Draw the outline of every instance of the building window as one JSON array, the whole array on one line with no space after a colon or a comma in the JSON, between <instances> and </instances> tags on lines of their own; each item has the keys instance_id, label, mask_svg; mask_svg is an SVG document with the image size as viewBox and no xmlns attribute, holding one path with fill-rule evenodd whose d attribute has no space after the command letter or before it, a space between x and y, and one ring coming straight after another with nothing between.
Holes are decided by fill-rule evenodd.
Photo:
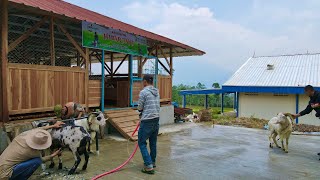
<instances>
[{"instance_id":1,"label":"building window","mask_svg":"<svg viewBox=\"0 0 320 180\"><path fill-rule=\"evenodd\" d=\"M277 96L290 96L288 94L280 93L275 93L272 95Z\"/></svg>"},{"instance_id":2,"label":"building window","mask_svg":"<svg viewBox=\"0 0 320 180\"><path fill-rule=\"evenodd\" d=\"M245 93L246 96L258 96L258 93Z\"/></svg>"}]
</instances>

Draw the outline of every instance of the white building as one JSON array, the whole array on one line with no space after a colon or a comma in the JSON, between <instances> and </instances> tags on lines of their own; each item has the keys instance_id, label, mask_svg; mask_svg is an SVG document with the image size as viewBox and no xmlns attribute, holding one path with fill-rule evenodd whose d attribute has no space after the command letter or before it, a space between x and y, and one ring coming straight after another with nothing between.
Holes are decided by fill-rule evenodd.
<instances>
[{"instance_id":1,"label":"white building","mask_svg":"<svg viewBox=\"0 0 320 180\"><path fill-rule=\"evenodd\" d=\"M237 112L239 117L249 117L253 116L258 118L269 119L273 117L279 112L284 112L297 113L304 109L307 106L309 99L304 93L304 86L309 85L310 84L320 91L320 54L297 54L295 55L267 56L259 57L252 57L236 71L234 75L222 86L222 90L226 92L237 92ZM299 123L315 125L320 125L320 119L315 117L315 111L298 119Z\"/></svg>"}]
</instances>

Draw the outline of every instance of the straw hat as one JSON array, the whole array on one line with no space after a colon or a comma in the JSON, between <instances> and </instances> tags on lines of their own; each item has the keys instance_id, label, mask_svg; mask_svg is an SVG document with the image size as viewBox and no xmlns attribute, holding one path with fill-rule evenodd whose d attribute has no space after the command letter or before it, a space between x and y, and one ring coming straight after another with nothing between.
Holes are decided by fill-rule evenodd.
<instances>
[{"instance_id":1,"label":"straw hat","mask_svg":"<svg viewBox=\"0 0 320 180\"><path fill-rule=\"evenodd\" d=\"M48 148L51 146L52 142L52 138L50 134L50 133L45 130L37 128L29 132L26 137L26 141L27 145L33 149L39 150L43 150Z\"/></svg>"}]
</instances>

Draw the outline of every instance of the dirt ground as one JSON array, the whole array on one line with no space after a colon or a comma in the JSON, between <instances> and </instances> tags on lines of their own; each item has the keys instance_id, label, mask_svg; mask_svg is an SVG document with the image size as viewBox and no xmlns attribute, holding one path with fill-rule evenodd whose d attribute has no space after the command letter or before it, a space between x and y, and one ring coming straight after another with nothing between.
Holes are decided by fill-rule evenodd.
<instances>
[{"instance_id":1,"label":"dirt ground","mask_svg":"<svg viewBox=\"0 0 320 180\"><path fill-rule=\"evenodd\" d=\"M215 125L214 127L202 124L186 123L179 125L181 132L163 134L159 136L158 145L158 157L156 175L146 175L140 172L142 165L142 159L139 150L132 161L121 171L103 178L104 179L149 179L153 180L172 179L176 180L201 179L284 179L318 179L320 176L318 156L316 154L320 149L319 145L320 137L314 136L292 136L289 145L289 153L287 154L278 148L270 149L267 136L269 131L264 130L236 127ZM89 165L87 171L76 170L79 174L71 176L66 176L67 170L59 171L55 169L50 170L51 175L47 176L40 176L41 171L37 172L32 178L33 180L40 179L52 179L56 180L73 179L90 179L96 175L112 169L123 163L128 158L136 143L124 141L117 141L109 139L105 139L101 141L101 148L100 155L91 155ZM63 155L64 166L70 168L74 162L71 152L65 151Z\"/></svg>"},{"instance_id":2,"label":"dirt ground","mask_svg":"<svg viewBox=\"0 0 320 180\"><path fill-rule=\"evenodd\" d=\"M214 124L230 126L240 126L250 128L263 129L266 124L268 124L268 122L269 120L254 118L255 117L247 118L235 118L222 116L213 120ZM320 132L320 126L309 125L303 124L293 124L293 131L302 132ZM209 125L211 123L210 121Z\"/></svg>"}]
</instances>

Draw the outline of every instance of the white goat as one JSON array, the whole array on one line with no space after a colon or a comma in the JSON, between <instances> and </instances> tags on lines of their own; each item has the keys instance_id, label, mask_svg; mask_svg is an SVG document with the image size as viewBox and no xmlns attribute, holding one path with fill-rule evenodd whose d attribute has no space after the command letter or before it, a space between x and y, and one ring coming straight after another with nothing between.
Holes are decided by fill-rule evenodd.
<instances>
[{"instance_id":1,"label":"white goat","mask_svg":"<svg viewBox=\"0 0 320 180\"><path fill-rule=\"evenodd\" d=\"M277 113L279 114L275 117L274 117L268 122L270 134L269 136L270 148L273 148L273 144L277 145L276 146L276 147L281 148L278 144L276 139L277 135L279 135L282 146L282 148L287 154L288 152L288 144L289 138L291 134L292 130L292 121L293 119L291 114L287 113ZM286 146L284 146L284 138L286 141ZM288 119L288 115L289 117L291 119ZM272 141L273 139L273 143Z\"/></svg>"},{"instance_id":2,"label":"white goat","mask_svg":"<svg viewBox=\"0 0 320 180\"><path fill-rule=\"evenodd\" d=\"M91 140L89 145L88 150L90 153L90 144L92 144L92 140L95 139L96 141L96 151L99 156L99 150L98 145L97 134L100 130L100 126L105 126L106 122L107 119L105 119L104 114L100 111L98 112L94 112L90 114L89 114L88 118L85 118L78 120L75 121L75 125L80 126L82 126L86 131L90 133Z\"/></svg>"}]
</instances>

